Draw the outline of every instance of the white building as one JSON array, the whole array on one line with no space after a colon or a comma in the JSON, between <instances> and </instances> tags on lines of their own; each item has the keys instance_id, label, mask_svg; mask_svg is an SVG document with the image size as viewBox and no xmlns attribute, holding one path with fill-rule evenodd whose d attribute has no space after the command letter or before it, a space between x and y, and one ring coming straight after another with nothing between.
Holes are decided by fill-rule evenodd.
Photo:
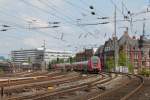
<instances>
[{"instance_id":1,"label":"white building","mask_svg":"<svg viewBox=\"0 0 150 100\"><path fill-rule=\"evenodd\" d=\"M44 55L44 51L39 49L25 49L27 50L23 49L19 49L21 50L17 50L11 51L11 58L12 62L21 64L26 63L41 63L43 61Z\"/></svg>"},{"instance_id":2,"label":"white building","mask_svg":"<svg viewBox=\"0 0 150 100\"><path fill-rule=\"evenodd\" d=\"M44 59L46 62L47 65L50 61L55 60L57 60L57 58L62 59L68 59L68 58L73 56L73 53L70 51L60 51L56 50L46 49L44 55Z\"/></svg>"},{"instance_id":3,"label":"white building","mask_svg":"<svg viewBox=\"0 0 150 100\"><path fill-rule=\"evenodd\" d=\"M17 64L21 64L21 65L29 63L27 64L41 64L43 66L47 67L47 66L49 63L50 62L53 60L57 60L57 58L62 59L68 59L68 58L73 56L72 52L68 51L62 51L47 49L44 50L44 48L39 48L35 49L31 49L25 50L23 49L19 50L11 51L11 55L12 61L13 62Z\"/></svg>"}]
</instances>

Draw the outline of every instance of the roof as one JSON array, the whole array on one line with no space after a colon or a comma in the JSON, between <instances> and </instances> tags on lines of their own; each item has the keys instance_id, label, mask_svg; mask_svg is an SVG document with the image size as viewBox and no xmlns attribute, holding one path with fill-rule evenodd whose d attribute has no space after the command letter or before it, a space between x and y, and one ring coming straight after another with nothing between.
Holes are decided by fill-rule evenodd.
<instances>
[{"instance_id":1,"label":"roof","mask_svg":"<svg viewBox=\"0 0 150 100\"><path fill-rule=\"evenodd\" d=\"M66 53L73 53L71 51L67 51L63 50L65 51L57 50L47 49L44 51L49 52L53 52Z\"/></svg>"},{"instance_id":2,"label":"roof","mask_svg":"<svg viewBox=\"0 0 150 100\"><path fill-rule=\"evenodd\" d=\"M99 55L98 54L103 52L104 46L105 45L101 45L97 50L95 53L95 55Z\"/></svg>"},{"instance_id":3,"label":"roof","mask_svg":"<svg viewBox=\"0 0 150 100\"><path fill-rule=\"evenodd\" d=\"M138 40L134 39L131 38L127 32L126 31L123 35L118 41L119 46L126 44L131 45L129 46L134 46L134 47L138 46Z\"/></svg>"}]
</instances>

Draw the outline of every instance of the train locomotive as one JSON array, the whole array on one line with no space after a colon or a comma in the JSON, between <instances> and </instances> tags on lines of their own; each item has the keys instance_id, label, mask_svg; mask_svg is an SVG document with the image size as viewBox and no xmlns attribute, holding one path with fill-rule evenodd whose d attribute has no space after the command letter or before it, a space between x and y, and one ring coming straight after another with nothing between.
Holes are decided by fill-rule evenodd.
<instances>
[{"instance_id":1,"label":"train locomotive","mask_svg":"<svg viewBox=\"0 0 150 100\"><path fill-rule=\"evenodd\" d=\"M71 70L79 71L92 72L100 72L102 69L101 65L100 58L96 56L92 56L88 61L84 61L71 63L65 63L57 64L53 65L54 70L55 69L59 69L63 70L63 69L68 71Z\"/></svg>"}]
</instances>

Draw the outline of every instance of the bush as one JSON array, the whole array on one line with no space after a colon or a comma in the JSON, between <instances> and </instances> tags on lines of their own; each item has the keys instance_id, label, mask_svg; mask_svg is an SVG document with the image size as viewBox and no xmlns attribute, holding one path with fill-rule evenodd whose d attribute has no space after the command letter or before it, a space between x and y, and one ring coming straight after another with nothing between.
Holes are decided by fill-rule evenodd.
<instances>
[{"instance_id":1,"label":"bush","mask_svg":"<svg viewBox=\"0 0 150 100\"><path fill-rule=\"evenodd\" d=\"M143 69L140 71L140 75L147 76L145 77L150 77L150 70L148 69Z\"/></svg>"},{"instance_id":2,"label":"bush","mask_svg":"<svg viewBox=\"0 0 150 100\"><path fill-rule=\"evenodd\" d=\"M3 74L4 72L2 68L0 68L0 74Z\"/></svg>"}]
</instances>

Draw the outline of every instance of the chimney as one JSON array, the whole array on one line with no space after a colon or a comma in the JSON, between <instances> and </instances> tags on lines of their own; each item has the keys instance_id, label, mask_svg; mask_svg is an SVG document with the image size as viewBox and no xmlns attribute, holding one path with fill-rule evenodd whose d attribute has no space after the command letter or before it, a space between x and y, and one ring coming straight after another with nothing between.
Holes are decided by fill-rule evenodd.
<instances>
[{"instance_id":1,"label":"chimney","mask_svg":"<svg viewBox=\"0 0 150 100\"><path fill-rule=\"evenodd\" d=\"M136 36L134 36L131 38L135 40L136 38Z\"/></svg>"},{"instance_id":2,"label":"chimney","mask_svg":"<svg viewBox=\"0 0 150 100\"><path fill-rule=\"evenodd\" d=\"M126 27L126 31L124 31L124 35L128 35L128 27Z\"/></svg>"}]
</instances>

